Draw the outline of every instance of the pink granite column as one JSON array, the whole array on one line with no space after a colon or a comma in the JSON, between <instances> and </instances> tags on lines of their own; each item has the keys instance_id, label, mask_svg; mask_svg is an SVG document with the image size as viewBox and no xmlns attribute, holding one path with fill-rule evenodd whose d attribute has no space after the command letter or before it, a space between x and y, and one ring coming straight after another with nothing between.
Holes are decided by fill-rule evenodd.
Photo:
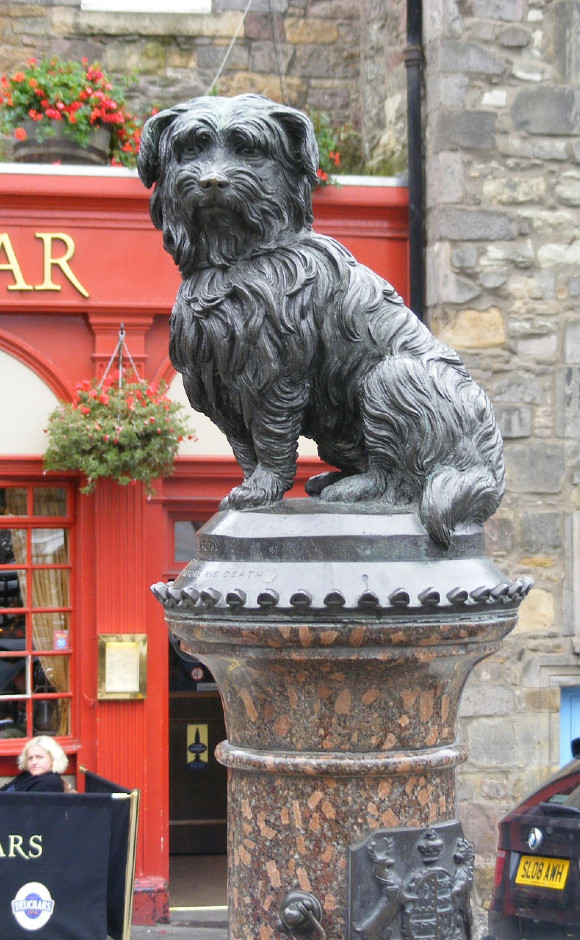
<instances>
[{"instance_id":1,"label":"pink granite column","mask_svg":"<svg viewBox=\"0 0 580 940\"><path fill-rule=\"evenodd\" d=\"M458 538L449 553L436 548L408 517L358 517L342 515L336 536L331 512L304 515L279 512L221 513L201 531L198 557L172 585L154 587L166 608L168 623L184 649L204 662L214 674L223 699L227 737L215 754L229 769L228 823L230 940L268 940L284 936L277 919L286 893L297 889L313 894L320 903L326 940L349 939L349 849L377 829L427 826L455 819L455 766L466 758L466 748L456 743L457 713L463 685L476 662L494 652L516 621L517 604L530 585L502 580L501 572L480 555L481 531Z\"/></svg>"}]
</instances>

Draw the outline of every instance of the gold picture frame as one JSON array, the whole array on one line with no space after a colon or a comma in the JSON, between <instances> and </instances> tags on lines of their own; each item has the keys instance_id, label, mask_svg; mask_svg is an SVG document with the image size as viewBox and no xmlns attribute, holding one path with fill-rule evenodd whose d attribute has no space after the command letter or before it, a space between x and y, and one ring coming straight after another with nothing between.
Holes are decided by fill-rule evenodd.
<instances>
[{"instance_id":1,"label":"gold picture frame","mask_svg":"<svg viewBox=\"0 0 580 940\"><path fill-rule=\"evenodd\" d=\"M147 692L147 634L98 634L98 685L97 696L99 700L126 700L145 699Z\"/></svg>"}]
</instances>

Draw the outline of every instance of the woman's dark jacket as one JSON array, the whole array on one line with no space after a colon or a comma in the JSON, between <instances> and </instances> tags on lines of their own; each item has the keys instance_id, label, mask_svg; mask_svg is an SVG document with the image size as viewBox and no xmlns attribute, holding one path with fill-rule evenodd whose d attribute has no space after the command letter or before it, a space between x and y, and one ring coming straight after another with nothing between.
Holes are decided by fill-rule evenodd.
<instances>
[{"instance_id":1,"label":"woman's dark jacket","mask_svg":"<svg viewBox=\"0 0 580 940\"><path fill-rule=\"evenodd\" d=\"M64 792L64 785L60 775L53 772L49 772L39 775L33 775L27 771L23 771L11 781L0 788L0 792L32 791L41 792Z\"/></svg>"}]
</instances>

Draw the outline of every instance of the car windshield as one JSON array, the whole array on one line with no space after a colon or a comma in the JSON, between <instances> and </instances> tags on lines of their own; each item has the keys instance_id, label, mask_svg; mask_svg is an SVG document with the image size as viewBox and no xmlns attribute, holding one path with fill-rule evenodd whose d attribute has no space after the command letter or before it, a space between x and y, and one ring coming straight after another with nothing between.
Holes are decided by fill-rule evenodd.
<instances>
[{"instance_id":1,"label":"car windshield","mask_svg":"<svg viewBox=\"0 0 580 940\"><path fill-rule=\"evenodd\" d=\"M563 767L541 787L526 798L519 806L516 811L517 815L533 811L534 807L541 807L545 813L551 806L557 813L557 807L567 807L572 811L576 810L580 811L580 760L576 759Z\"/></svg>"},{"instance_id":2,"label":"car windshield","mask_svg":"<svg viewBox=\"0 0 580 940\"><path fill-rule=\"evenodd\" d=\"M578 785L568 793L556 793L550 796L545 802L552 804L556 804L566 806L580 810L580 785Z\"/></svg>"}]
</instances>

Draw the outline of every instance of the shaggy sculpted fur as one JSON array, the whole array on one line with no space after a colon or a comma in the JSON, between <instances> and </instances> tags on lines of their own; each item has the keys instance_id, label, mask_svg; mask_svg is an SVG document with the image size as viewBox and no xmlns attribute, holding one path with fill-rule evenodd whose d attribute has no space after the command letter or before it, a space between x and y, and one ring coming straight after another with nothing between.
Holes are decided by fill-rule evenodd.
<instances>
[{"instance_id":1,"label":"shaggy sculpted fur","mask_svg":"<svg viewBox=\"0 0 580 940\"><path fill-rule=\"evenodd\" d=\"M404 304L391 285L357 262L340 243L312 232L311 190L317 185L317 147L311 123L304 114L253 94L232 98L200 97L155 115L145 125L138 168L146 187L156 184L151 200L151 216L183 276L171 319L170 355L194 408L207 414L226 435L243 470L245 480L224 499L221 506L240 509L265 505L281 499L294 481L299 434L315 439L322 459L340 470L310 478L306 491L324 501L350 503L381 499L385 512L391 504L417 502L422 522L435 542L448 546L451 531L464 524L481 523L499 506L504 486L502 443L487 397L471 378L456 353L436 340Z\"/></svg>"}]
</instances>

